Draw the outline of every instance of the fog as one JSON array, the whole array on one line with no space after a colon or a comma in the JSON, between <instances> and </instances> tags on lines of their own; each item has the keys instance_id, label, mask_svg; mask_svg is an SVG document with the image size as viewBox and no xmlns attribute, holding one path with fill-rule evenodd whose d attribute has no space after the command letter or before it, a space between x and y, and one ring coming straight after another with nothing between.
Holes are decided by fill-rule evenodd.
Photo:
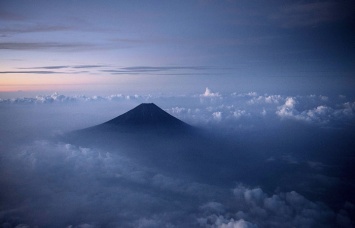
<instances>
[{"instance_id":1,"label":"fog","mask_svg":"<svg viewBox=\"0 0 355 228\"><path fill-rule=\"evenodd\" d=\"M0 99L0 224L4 227L337 227L354 227L355 203L354 171L355 99L346 95L304 94L292 96L286 94L232 93L224 94L207 88L202 94L185 94L177 96L125 95L119 94L107 96L69 96L57 94L25 98ZM97 135L72 137L73 131L97 125L122 114L141 103L154 103L172 115L197 128L197 133L174 136L137 133L126 135L119 134L111 138Z\"/></svg>"}]
</instances>

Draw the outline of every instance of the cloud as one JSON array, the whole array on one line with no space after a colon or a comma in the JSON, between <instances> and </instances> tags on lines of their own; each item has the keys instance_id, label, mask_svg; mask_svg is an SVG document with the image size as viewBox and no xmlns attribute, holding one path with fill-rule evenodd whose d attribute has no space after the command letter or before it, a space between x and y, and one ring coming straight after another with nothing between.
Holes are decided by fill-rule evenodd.
<instances>
[{"instance_id":1,"label":"cloud","mask_svg":"<svg viewBox=\"0 0 355 228\"><path fill-rule=\"evenodd\" d=\"M215 119L213 120L220 121L222 120L222 112L214 112L215 113L212 113L213 118Z\"/></svg>"},{"instance_id":2,"label":"cloud","mask_svg":"<svg viewBox=\"0 0 355 228\"><path fill-rule=\"evenodd\" d=\"M233 111L233 116L238 119L242 117L243 116L247 116L248 115L245 110L235 110L237 111Z\"/></svg>"},{"instance_id":3,"label":"cloud","mask_svg":"<svg viewBox=\"0 0 355 228\"><path fill-rule=\"evenodd\" d=\"M62 103L85 102L96 102L103 101L107 102L112 101L137 100L141 100L139 101L143 102L150 97L148 96L144 97L137 95L131 95L115 94L107 96L90 96L80 95L68 96L56 93L54 93L50 95L39 95L33 98L20 98L4 99L0 99L0 103L7 104L37 104L58 103Z\"/></svg>"},{"instance_id":4,"label":"cloud","mask_svg":"<svg viewBox=\"0 0 355 228\"><path fill-rule=\"evenodd\" d=\"M340 2L336 1L326 1L316 2L299 2L283 5L285 6L280 7L278 11L270 15L270 19L278 23L282 27L288 28L303 27L309 27L327 23L329 23L345 19L346 18L352 17L351 13L351 9L353 9L353 4L349 1L344 1Z\"/></svg>"},{"instance_id":5,"label":"cloud","mask_svg":"<svg viewBox=\"0 0 355 228\"><path fill-rule=\"evenodd\" d=\"M270 196L260 188L249 188L241 184L239 184L233 191L235 199L234 201L235 207L231 208L224 208L229 213L218 212L218 211L205 217L199 217L198 222L202 225L208 227L312 227L316 226L329 227L335 226L342 222L336 220L336 216L343 216L345 213L336 214L329 208L322 203L310 201L303 196L294 191L284 193L281 192ZM212 213L205 207L201 207L201 210L205 213ZM346 214L344 221L349 219Z\"/></svg>"},{"instance_id":6,"label":"cloud","mask_svg":"<svg viewBox=\"0 0 355 228\"><path fill-rule=\"evenodd\" d=\"M58 66L46 66L34 67L18 68L19 69L74 69L97 68L105 67L107 65L71 65L73 66L67 65L62 65Z\"/></svg>"},{"instance_id":7,"label":"cloud","mask_svg":"<svg viewBox=\"0 0 355 228\"><path fill-rule=\"evenodd\" d=\"M247 102L250 104L279 104L280 101L283 100L282 96L280 95L272 95L256 96L258 95L251 93L253 94L251 94L247 96L252 96L252 99Z\"/></svg>"},{"instance_id":8,"label":"cloud","mask_svg":"<svg viewBox=\"0 0 355 228\"><path fill-rule=\"evenodd\" d=\"M0 71L0 74L59 74L63 72L53 71Z\"/></svg>"},{"instance_id":9,"label":"cloud","mask_svg":"<svg viewBox=\"0 0 355 228\"><path fill-rule=\"evenodd\" d=\"M191 72L202 71L211 70L214 68L202 66L133 66L131 67L124 67L113 69L106 70L102 70L102 72L106 72L114 74L129 74L133 75L148 74L153 74L151 73L157 74L161 73L162 74L174 74L172 75L178 74L176 75L183 74L181 75L187 74L191 74Z\"/></svg>"},{"instance_id":10,"label":"cloud","mask_svg":"<svg viewBox=\"0 0 355 228\"><path fill-rule=\"evenodd\" d=\"M0 19L4 20L13 21L25 20L26 18L24 16L13 12L7 11L0 9Z\"/></svg>"},{"instance_id":11,"label":"cloud","mask_svg":"<svg viewBox=\"0 0 355 228\"><path fill-rule=\"evenodd\" d=\"M78 69L86 69L91 70L93 69L106 67L108 66L102 65L60 65L56 66L50 66L30 67L24 67L16 68L16 70L6 71L0 71L0 74L61 74L65 73L74 74L86 73L89 71L78 71Z\"/></svg>"},{"instance_id":12,"label":"cloud","mask_svg":"<svg viewBox=\"0 0 355 228\"><path fill-rule=\"evenodd\" d=\"M343 103L340 108L336 109L330 107L325 105L319 105L314 108L301 111L296 110L297 99L293 97L288 97L283 105L279 106L276 112L277 115L282 118L298 120L312 123L321 124L327 124L327 123L341 120L345 120L354 116L355 110L355 102L352 103L350 102ZM322 97L319 98L323 101L329 100Z\"/></svg>"},{"instance_id":13,"label":"cloud","mask_svg":"<svg viewBox=\"0 0 355 228\"><path fill-rule=\"evenodd\" d=\"M296 110L294 109L296 102L295 98L289 97L287 98L286 99L285 104L281 106L279 106L279 110L275 112L277 113L276 114L282 118L286 118L297 117L295 114Z\"/></svg>"},{"instance_id":14,"label":"cloud","mask_svg":"<svg viewBox=\"0 0 355 228\"><path fill-rule=\"evenodd\" d=\"M201 98L207 101L202 103L200 94L175 96L114 94L109 96L64 95L58 93L28 98L0 99L1 109L0 147L1 155L0 177L2 210L0 214L0 224L39 226L49 226L55 222L62 227L78 227L82 225L121 227L175 226L180 227L295 227L324 225L335 227L339 225L350 226L353 213L352 186L348 178L352 180L352 163L344 168L341 159L347 160L351 154L352 134L345 131L329 131L314 125L299 124L301 120L287 122L294 117L280 119L276 112L284 108L294 115L307 115L308 110L330 120L326 123L331 127L332 121L342 121L346 124L351 123L354 113L355 103L348 98L329 97L327 101L318 96L293 96L246 93L223 94L223 99ZM227 138L225 142L216 140L215 146L204 145L194 141L197 151L180 154L192 165L187 169L181 164L181 172L165 164L165 159L158 160L164 164L160 167L154 165L156 161L144 161L144 156L150 159L155 154L162 155L170 152L167 142L157 143L158 150L150 151L143 145L138 152L127 146L118 145L108 150L106 145L88 146L44 139L52 136L53 130L78 129L101 123L130 109L142 102L155 103L173 115L189 123L198 123L202 126L208 126L213 134ZM349 195L339 194L339 189L348 189ZM231 191L230 187L237 181L242 183ZM174 149L186 146L173 143ZM348 206L338 209L346 201L350 202ZM272 97L277 98L278 103L267 99ZM249 103L254 97L259 102ZM317 108L322 105L331 109ZM255 184L261 187L246 187ZM268 115L261 115L264 109ZM318 201L326 202L327 206ZM335 153L337 160L333 161ZM329 140L328 135L335 141ZM318 121L314 118L309 121Z\"/></svg>"},{"instance_id":15,"label":"cloud","mask_svg":"<svg viewBox=\"0 0 355 228\"><path fill-rule=\"evenodd\" d=\"M5 36L9 34L24 33L44 32L52 32L69 30L73 29L73 28L65 26L61 26L57 25L58 26L48 25L37 25L29 26L27 23L26 25L13 27L9 27L1 28L0 26L0 33L5 35Z\"/></svg>"},{"instance_id":16,"label":"cloud","mask_svg":"<svg viewBox=\"0 0 355 228\"><path fill-rule=\"evenodd\" d=\"M317 95L295 96L290 97L281 95L259 95L255 93L234 93L227 95L223 95L218 92L214 92L207 88L203 94L176 96L162 96L142 95L114 94L107 96L64 95L62 94L40 95L35 97L3 99L0 98L0 104L36 104L61 103L59 104L78 102L123 102L134 101L135 104L148 102L150 103L163 104L163 108L171 114L191 124L202 125L210 124L214 127L220 126L221 127L246 128L257 125L264 126L267 124L275 126L282 123L277 121L280 119L284 121L293 120L316 125L322 127L331 126L342 127L349 123L355 115L355 102L337 97L333 97L325 99L323 95ZM60 69L82 67L88 67L85 65L74 65L72 66L43 66L49 69ZM88 65L89 67L98 68L103 67L102 65ZM175 103L166 103L167 99L173 99ZM57 71L43 71L43 73L54 73Z\"/></svg>"},{"instance_id":17,"label":"cloud","mask_svg":"<svg viewBox=\"0 0 355 228\"><path fill-rule=\"evenodd\" d=\"M207 86L206 89L204 93L199 96L204 97L221 97L221 95L217 92L212 92Z\"/></svg>"},{"instance_id":18,"label":"cloud","mask_svg":"<svg viewBox=\"0 0 355 228\"><path fill-rule=\"evenodd\" d=\"M54 224L63 227L100 227L104 226L119 227L143 227L175 225L189 227L194 221L188 214L190 210L194 210L202 199L209 198L218 193L218 187L212 186L187 179L166 175L164 170L160 170L151 165L139 162L133 157L127 157L127 148L120 147L112 151L95 148L89 148L66 143L43 140L38 140L31 143L19 144L18 148L11 148L11 152L2 153L2 161L6 161L6 165L0 166L1 195L6 195L6 199L2 200L2 210L0 214L0 224L10 224L14 227L21 224L31 227L36 226L49 226ZM18 184L25 185L27 189L17 188ZM185 217L189 218L181 222L176 222ZM219 207L210 203L210 207ZM15 206L14 202L19 202Z\"/></svg>"},{"instance_id":19,"label":"cloud","mask_svg":"<svg viewBox=\"0 0 355 228\"><path fill-rule=\"evenodd\" d=\"M234 219L232 219L226 224L222 224L218 227L223 228L257 228L258 226L249 222L247 222L242 219L238 220L239 221L234 221Z\"/></svg>"},{"instance_id":20,"label":"cloud","mask_svg":"<svg viewBox=\"0 0 355 228\"><path fill-rule=\"evenodd\" d=\"M0 50L9 50L30 51L34 50L43 51L48 50L65 51L81 51L92 50L97 48L95 45L87 43L72 43L50 42L1 42L0 45Z\"/></svg>"},{"instance_id":21,"label":"cloud","mask_svg":"<svg viewBox=\"0 0 355 228\"><path fill-rule=\"evenodd\" d=\"M69 66L44 66L40 67L35 67L21 68L17 68L20 69L62 69L69 68Z\"/></svg>"}]
</instances>

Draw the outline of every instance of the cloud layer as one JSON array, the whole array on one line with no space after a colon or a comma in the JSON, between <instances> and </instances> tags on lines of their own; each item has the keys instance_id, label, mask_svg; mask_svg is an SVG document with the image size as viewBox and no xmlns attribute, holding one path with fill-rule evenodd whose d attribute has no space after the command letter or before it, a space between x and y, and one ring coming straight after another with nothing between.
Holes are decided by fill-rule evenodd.
<instances>
[{"instance_id":1,"label":"cloud layer","mask_svg":"<svg viewBox=\"0 0 355 228\"><path fill-rule=\"evenodd\" d=\"M300 95L296 96L272 95L265 94L261 95L254 92L246 93L240 93L222 94L218 92L214 92L210 89L206 88L205 93L198 95L187 95L172 97L145 95L133 95L115 94L107 96L88 96L82 95L68 96L56 93L49 95L43 95L32 98L22 98L0 99L0 104L29 104L60 103L62 104L80 102L123 102L132 101L135 103L154 102L158 104L163 104L164 109L175 116L191 123L199 125L207 123L213 124L216 122L221 123L234 123L234 126L238 126L238 123L246 125L256 120L262 121L288 120L324 126L351 124L354 120L355 116L355 101L342 95L330 97L322 95ZM167 98L174 99L174 106L172 107L165 102Z\"/></svg>"},{"instance_id":2,"label":"cloud layer","mask_svg":"<svg viewBox=\"0 0 355 228\"><path fill-rule=\"evenodd\" d=\"M325 205L321 203L311 201L294 191L288 192L281 192L270 196L264 192L261 188L249 188L240 184L233 190L234 198L235 196L233 208L226 208L221 204L213 202L207 204L200 208L205 213L215 212L206 217L201 217L198 220L202 226L211 227L244 227L248 228L259 227L314 227L318 226L325 227L333 227L335 223L339 226L351 226L349 218L342 217L345 211L340 212L340 214L336 214Z\"/></svg>"},{"instance_id":3,"label":"cloud layer","mask_svg":"<svg viewBox=\"0 0 355 228\"><path fill-rule=\"evenodd\" d=\"M207 89L197 94L185 94L178 96L126 95L94 96L53 94L26 98L0 99L0 130L0 187L0 224L6 227L27 226L85 227L308 227L320 226L327 227L352 227L355 210L353 192L353 150L354 100L345 96L260 94L255 92L245 93L222 93ZM156 141L156 151L151 151L148 146L140 147L138 152L125 144L108 147L104 145L89 146L64 141L59 137L65 132L96 125L124 113L142 102L155 103L171 114L191 124L202 128L210 140L207 146L202 144L203 140L191 142L194 146L180 145L183 140L175 142ZM185 159L193 166L181 165L185 172L179 172L169 164L176 158L162 157L176 148L196 148L201 150L180 152L181 160ZM145 139L136 139L137 145Z\"/></svg>"}]
</instances>

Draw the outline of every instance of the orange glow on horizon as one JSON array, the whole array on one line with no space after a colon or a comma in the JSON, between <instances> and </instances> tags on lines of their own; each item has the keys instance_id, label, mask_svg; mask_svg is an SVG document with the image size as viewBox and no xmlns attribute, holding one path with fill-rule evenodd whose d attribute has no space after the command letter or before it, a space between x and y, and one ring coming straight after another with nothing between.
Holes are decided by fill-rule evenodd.
<instances>
[{"instance_id":1,"label":"orange glow on horizon","mask_svg":"<svg viewBox=\"0 0 355 228\"><path fill-rule=\"evenodd\" d=\"M85 86L96 85L100 83L99 78L94 76L89 78L89 77L81 75L46 75L24 74L2 74L0 77L0 92L24 91L45 90L65 90L69 88L79 88Z\"/></svg>"}]
</instances>

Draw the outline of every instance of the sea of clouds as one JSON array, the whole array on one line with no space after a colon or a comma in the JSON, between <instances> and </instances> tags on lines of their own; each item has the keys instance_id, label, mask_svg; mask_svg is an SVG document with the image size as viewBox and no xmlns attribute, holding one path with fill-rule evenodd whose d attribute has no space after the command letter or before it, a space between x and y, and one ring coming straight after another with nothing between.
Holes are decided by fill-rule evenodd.
<instances>
[{"instance_id":1,"label":"sea of clouds","mask_svg":"<svg viewBox=\"0 0 355 228\"><path fill-rule=\"evenodd\" d=\"M0 187L0 224L4 227L236 227L351 227L355 224L353 218L355 211L354 198L349 197L350 186L354 185L351 163L354 159L351 139L355 121L355 99L341 95L332 96L320 95L302 95L260 94L256 92L224 94L207 89L199 94L169 96L135 95L87 96L82 95L70 96L56 94L26 98L0 99ZM171 175L171 171L149 165L123 153L124 147L109 151L102 148L90 148L61 141L56 138L66 132L99 124L121 114L141 103L155 103L166 111L179 119L217 135L229 137L239 143L241 149L259 162L248 164L251 182L236 179L226 184L213 184L200 181L187 173L181 176ZM222 154L216 151L216 157ZM334 200L327 200L331 195ZM265 175L271 179L265 180Z\"/></svg>"}]
</instances>

